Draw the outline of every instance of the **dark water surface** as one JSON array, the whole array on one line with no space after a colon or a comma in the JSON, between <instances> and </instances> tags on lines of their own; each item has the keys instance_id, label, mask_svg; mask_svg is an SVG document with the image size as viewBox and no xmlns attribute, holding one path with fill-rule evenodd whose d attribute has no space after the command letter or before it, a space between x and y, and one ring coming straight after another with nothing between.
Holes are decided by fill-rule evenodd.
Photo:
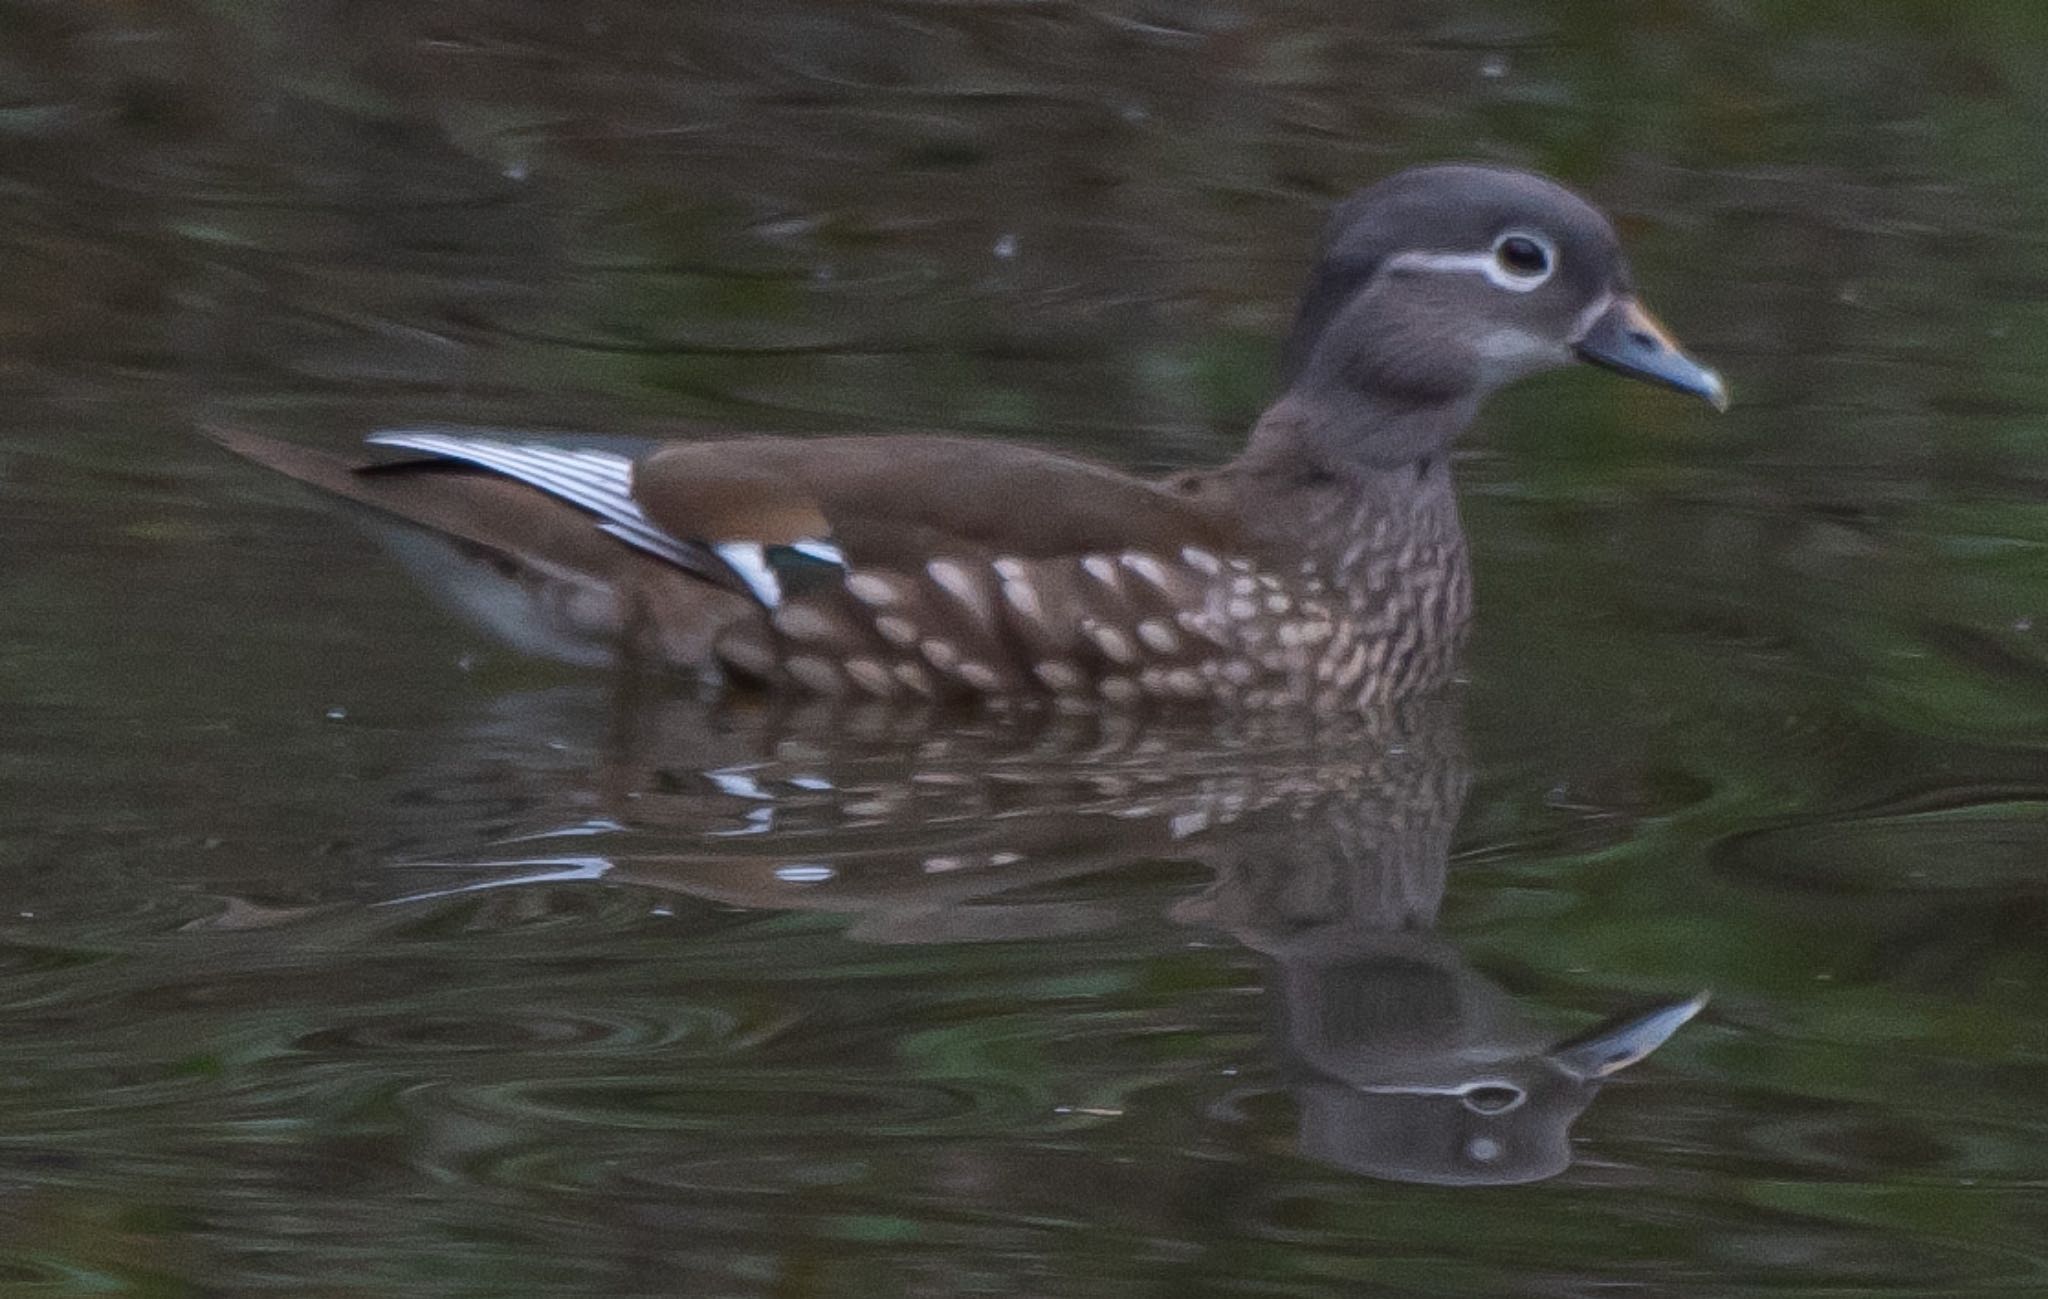
<instances>
[{"instance_id":1,"label":"dark water surface","mask_svg":"<svg viewBox=\"0 0 2048 1299\"><path fill-rule=\"evenodd\" d=\"M2048 1294L2048 307L2048 10L2023 4L1122 3L43 3L0 2L0 1293L195 1295L1893 1295ZM1491 408L1461 461L1481 607L1468 685L1390 728L1020 723L618 700L608 681L520 663L443 618L364 539L305 494L212 450L193 430L223 418L339 449L379 424L428 420L647 430L670 418L740 429L943 427L1046 440L1149 466L1226 457L1266 394L1277 337L1326 201L1406 162L1486 158L1553 170L1616 211L1650 301L1737 392L1727 417L1587 372L1536 380ZM1594 1090L1584 1034L1609 1047L1703 988L1714 1000L1651 1058Z\"/></svg>"}]
</instances>

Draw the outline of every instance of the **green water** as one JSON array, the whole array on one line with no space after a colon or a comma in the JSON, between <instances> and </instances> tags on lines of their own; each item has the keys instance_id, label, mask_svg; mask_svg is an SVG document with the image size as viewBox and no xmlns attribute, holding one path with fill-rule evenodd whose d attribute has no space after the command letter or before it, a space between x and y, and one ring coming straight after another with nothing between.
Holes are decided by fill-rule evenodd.
<instances>
[{"instance_id":1,"label":"green water","mask_svg":"<svg viewBox=\"0 0 2048 1299\"><path fill-rule=\"evenodd\" d=\"M52 3L0 2L0 1288L6 1295L2048 1295L2048 257L2048 9L2018 4L1058 3ZM1395 730L1017 724L616 699L607 680L521 663L444 618L363 538L316 501L197 439L218 418L341 449L377 425L432 421L626 430L950 428L1051 442L1150 467L1226 457L1267 394L1277 338L1326 202L1403 164L1456 156L1542 167L1615 212L1648 301L1736 391L1729 415L1587 371L1533 380L1490 408L1460 458L1480 606L1467 683ZM1544 1053L1594 1026L1704 991L1708 1009L1599 1091L1564 1088ZM1453 1075L1484 1084L1467 1105L1415 1098Z\"/></svg>"}]
</instances>

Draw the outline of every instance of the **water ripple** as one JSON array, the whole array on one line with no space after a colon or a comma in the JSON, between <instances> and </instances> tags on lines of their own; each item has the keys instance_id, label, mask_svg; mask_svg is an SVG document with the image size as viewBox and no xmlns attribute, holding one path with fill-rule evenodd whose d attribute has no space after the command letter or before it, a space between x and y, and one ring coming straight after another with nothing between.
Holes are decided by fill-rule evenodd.
<instances>
[{"instance_id":1,"label":"water ripple","mask_svg":"<svg viewBox=\"0 0 2048 1299\"><path fill-rule=\"evenodd\" d=\"M548 1057L616 1054L644 1048L689 1045L702 1047L729 1041L739 1034L740 1022L735 1016L710 1007L675 1007L664 1016L599 1015L588 1010L564 1007L529 1007L517 1012L469 1007L394 1011L324 1026L294 1039L290 1047L338 1060L369 1059L396 1054L420 1060L450 1055L492 1055L509 1051L544 1052Z\"/></svg>"}]
</instances>

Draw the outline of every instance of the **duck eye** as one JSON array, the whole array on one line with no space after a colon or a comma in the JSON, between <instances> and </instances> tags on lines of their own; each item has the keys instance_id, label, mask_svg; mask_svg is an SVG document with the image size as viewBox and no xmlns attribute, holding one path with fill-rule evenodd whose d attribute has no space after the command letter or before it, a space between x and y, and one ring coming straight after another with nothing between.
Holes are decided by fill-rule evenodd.
<instances>
[{"instance_id":1,"label":"duck eye","mask_svg":"<svg viewBox=\"0 0 2048 1299\"><path fill-rule=\"evenodd\" d=\"M1495 246L1495 256L1502 268L1512 275L1526 279L1539 278L1547 275L1551 268L1551 257L1545 245L1533 237L1516 234L1503 237Z\"/></svg>"}]
</instances>

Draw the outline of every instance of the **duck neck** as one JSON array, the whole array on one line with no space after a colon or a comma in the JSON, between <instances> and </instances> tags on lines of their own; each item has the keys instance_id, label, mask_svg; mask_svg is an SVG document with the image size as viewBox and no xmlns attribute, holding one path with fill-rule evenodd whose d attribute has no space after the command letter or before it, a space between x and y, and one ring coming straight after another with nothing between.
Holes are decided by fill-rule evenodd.
<instances>
[{"instance_id":1,"label":"duck neck","mask_svg":"<svg viewBox=\"0 0 2048 1299\"><path fill-rule=\"evenodd\" d=\"M1320 411L1287 398L1267 412L1235 467L1239 508L1248 530L1275 554L1298 558L1361 616L1390 605L1421 611L1430 625L1423 630L1432 647L1455 648L1469 612L1469 576L1465 537L1458 516L1447 436L1437 435L1412 455L1398 459L1361 457L1355 450L1385 430L1376 426L1367 433L1332 426Z\"/></svg>"},{"instance_id":2,"label":"duck neck","mask_svg":"<svg viewBox=\"0 0 2048 1299\"><path fill-rule=\"evenodd\" d=\"M1255 427L1240 462L1250 472L1313 479L1361 480L1415 478L1447 460L1450 448L1476 412L1478 397L1442 402L1364 401L1355 394L1338 404L1299 393L1289 393L1269 408Z\"/></svg>"},{"instance_id":3,"label":"duck neck","mask_svg":"<svg viewBox=\"0 0 2048 1299\"><path fill-rule=\"evenodd\" d=\"M1235 466L1242 507L1254 530L1313 554L1349 552L1360 528L1417 540L1460 537L1450 466L1451 436L1441 431L1449 415L1438 407L1417 415L1437 431L1426 437L1420 428L1393 428L1378 422L1359 427L1360 412L1347 408L1341 421L1324 408L1289 395L1265 412Z\"/></svg>"}]
</instances>

